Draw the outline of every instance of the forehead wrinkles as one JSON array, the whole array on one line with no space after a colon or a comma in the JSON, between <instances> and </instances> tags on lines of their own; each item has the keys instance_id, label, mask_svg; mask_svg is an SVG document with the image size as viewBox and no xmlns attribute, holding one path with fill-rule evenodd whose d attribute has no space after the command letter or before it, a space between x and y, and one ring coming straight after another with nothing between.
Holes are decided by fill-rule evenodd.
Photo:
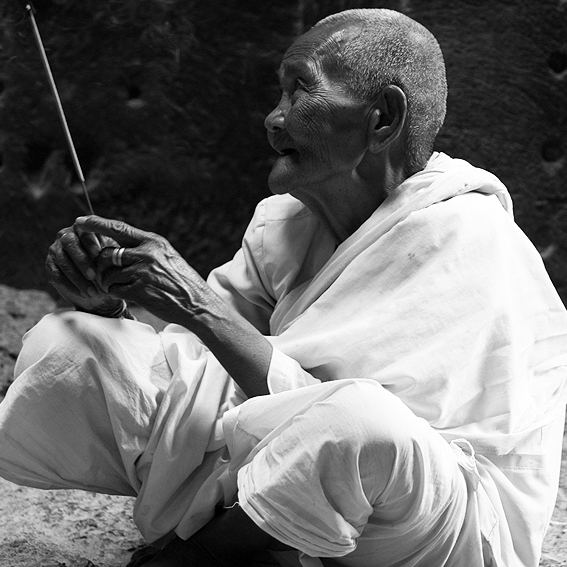
<instances>
[{"instance_id":1,"label":"forehead wrinkles","mask_svg":"<svg viewBox=\"0 0 567 567\"><path fill-rule=\"evenodd\" d=\"M284 65L293 60L298 59L305 59L311 62L316 68L321 68L323 59L334 58L336 54L340 51L341 46L344 42L345 30L343 26L330 27L322 26L313 28L298 38L290 47L284 56L282 63Z\"/></svg>"},{"instance_id":2,"label":"forehead wrinkles","mask_svg":"<svg viewBox=\"0 0 567 567\"><path fill-rule=\"evenodd\" d=\"M302 71L307 68L341 81L345 78L340 65L340 55L350 35L349 30L342 26L334 29L326 27L320 28L314 28L296 40L285 54L279 72L280 76L287 71L295 72Z\"/></svg>"},{"instance_id":3,"label":"forehead wrinkles","mask_svg":"<svg viewBox=\"0 0 567 567\"><path fill-rule=\"evenodd\" d=\"M319 60L314 51L314 50L303 44L293 44L288 50L284 56L278 72L281 80L286 74L300 74L309 71L316 73L321 70L321 66Z\"/></svg>"}]
</instances>

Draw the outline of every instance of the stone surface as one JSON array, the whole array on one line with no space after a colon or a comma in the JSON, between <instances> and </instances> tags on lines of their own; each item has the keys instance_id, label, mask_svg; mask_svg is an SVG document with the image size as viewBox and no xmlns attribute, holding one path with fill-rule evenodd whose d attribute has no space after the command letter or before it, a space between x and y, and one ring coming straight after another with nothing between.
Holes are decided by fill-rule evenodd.
<instances>
[{"instance_id":1,"label":"stone surface","mask_svg":"<svg viewBox=\"0 0 567 567\"><path fill-rule=\"evenodd\" d=\"M558 497L552 519L544 542L540 567L567 567L567 430L564 436L563 445L562 464Z\"/></svg>"},{"instance_id":2,"label":"stone surface","mask_svg":"<svg viewBox=\"0 0 567 567\"><path fill-rule=\"evenodd\" d=\"M47 293L36 290L17 290L0 284L0 398L1 400L12 379L14 364L20 349L23 334L40 320L43 315L56 309L56 303Z\"/></svg>"},{"instance_id":3,"label":"stone surface","mask_svg":"<svg viewBox=\"0 0 567 567\"><path fill-rule=\"evenodd\" d=\"M263 120L277 96L275 69L292 33L297 15L295 1L260 3L255 0L123 0L115 4L96 0L37 0L36 16L95 211L102 216L121 219L169 238L203 275L234 253L254 203L267 193L266 181L273 152L266 140ZM49 289L42 270L45 255L58 230L71 224L75 217L88 211L71 159L23 2L0 1L0 234L0 283L21 288Z\"/></svg>"},{"instance_id":4,"label":"stone surface","mask_svg":"<svg viewBox=\"0 0 567 567\"><path fill-rule=\"evenodd\" d=\"M132 520L133 498L102 495L70 490L46 491L18 486L0 478L0 567L118 567L126 564L133 549L142 543L141 537ZM44 315L56 309L56 303L47 293L35 290L18 290L0 284L0 402L12 381L13 367L21 345L22 335ZM158 321L146 317L146 321L159 325ZM144 320L145 314L138 310L138 316Z\"/></svg>"},{"instance_id":5,"label":"stone surface","mask_svg":"<svg viewBox=\"0 0 567 567\"><path fill-rule=\"evenodd\" d=\"M439 39L447 63L449 98L447 119L436 148L492 171L504 181L513 196L518 223L537 246L562 297L567 302L567 43L567 1L555 0L277 0L266 4L251 0L155 0L148 2L125 0L120 6L97 1L41 0L37 14L96 212L163 234L203 275L234 253L254 203L268 192L266 181L273 153L266 141L263 120L279 96L275 73L280 57L295 35L326 15L347 8L372 5L400 10L427 26ZM29 27L16 1L0 4L0 255L3 260L0 283L25 288L47 289L42 268L46 250L58 231L86 210Z\"/></svg>"},{"instance_id":6,"label":"stone surface","mask_svg":"<svg viewBox=\"0 0 567 567\"><path fill-rule=\"evenodd\" d=\"M133 498L102 495L70 490L45 491L21 487L0 479L0 567L117 567L126 565L133 550L143 542L132 520Z\"/></svg>"}]
</instances>

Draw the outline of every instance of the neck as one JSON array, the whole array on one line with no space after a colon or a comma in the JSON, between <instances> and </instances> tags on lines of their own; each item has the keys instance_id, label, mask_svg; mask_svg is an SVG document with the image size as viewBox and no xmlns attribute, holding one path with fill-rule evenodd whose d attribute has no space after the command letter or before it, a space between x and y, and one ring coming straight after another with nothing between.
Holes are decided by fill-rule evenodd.
<instances>
[{"instance_id":1,"label":"neck","mask_svg":"<svg viewBox=\"0 0 567 567\"><path fill-rule=\"evenodd\" d=\"M292 194L301 201L319 218L332 234L338 245L350 237L374 212L389 196L395 197L396 190L406 178L403 166L394 167L391 163L381 163L382 167L360 167L347 178L340 178L326 181L323 187L316 190L312 188L298 190Z\"/></svg>"}]
</instances>

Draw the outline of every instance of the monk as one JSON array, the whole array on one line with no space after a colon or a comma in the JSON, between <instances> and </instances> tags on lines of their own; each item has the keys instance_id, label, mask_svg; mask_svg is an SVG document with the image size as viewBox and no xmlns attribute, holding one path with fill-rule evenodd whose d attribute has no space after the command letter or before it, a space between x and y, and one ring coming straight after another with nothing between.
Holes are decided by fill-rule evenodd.
<instances>
[{"instance_id":1,"label":"monk","mask_svg":"<svg viewBox=\"0 0 567 567\"><path fill-rule=\"evenodd\" d=\"M292 43L279 68L281 99L265 121L269 141L277 154L268 182L273 195L259 203L237 254L204 281L164 238L113 220L88 215L60 232L48 255L47 268L51 283L77 310L47 316L27 334L15 369L16 379L0 407L0 475L11 481L41 488L74 488L135 497L134 519L152 551L134 556L130 565L153 567L264 565L387 567L536 567L557 492L567 388L567 313L547 275L537 251L514 222L509 191L494 175L432 149L445 117L447 87L442 53L434 36L416 21L390 10L360 8L329 16ZM160 333L130 317L126 305L132 301L170 324Z\"/></svg>"}]
</instances>

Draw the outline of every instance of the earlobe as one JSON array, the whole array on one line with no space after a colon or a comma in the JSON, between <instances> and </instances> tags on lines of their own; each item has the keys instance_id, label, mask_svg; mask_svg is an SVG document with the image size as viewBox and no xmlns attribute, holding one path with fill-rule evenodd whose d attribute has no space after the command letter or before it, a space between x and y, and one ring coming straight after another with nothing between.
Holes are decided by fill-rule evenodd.
<instances>
[{"instance_id":1,"label":"earlobe","mask_svg":"<svg viewBox=\"0 0 567 567\"><path fill-rule=\"evenodd\" d=\"M387 147L399 137L405 125L407 113L407 99L405 94L402 89L395 85L387 85L380 93L377 101L371 115L368 131L369 141L368 147L372 153L378 153Z\"/></svg>"}]
</instances>

